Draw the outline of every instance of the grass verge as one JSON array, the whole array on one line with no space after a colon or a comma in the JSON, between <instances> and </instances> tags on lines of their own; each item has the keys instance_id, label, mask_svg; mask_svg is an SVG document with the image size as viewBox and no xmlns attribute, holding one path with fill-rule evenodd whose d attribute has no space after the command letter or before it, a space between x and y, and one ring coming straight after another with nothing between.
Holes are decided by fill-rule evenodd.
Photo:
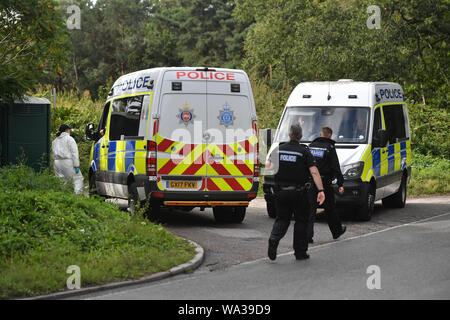
<instances>
[{"instance_id":1,"label":"grass verge","mask_svg":"<svg viewBox=\"0 0 450 320\"><path fill-rule=\"evenodd\" d=\"M49 172L35 173L25 166L13 166L0 169L0 298L9 298L30 296L50 293L65 290L67 278L71 275L65 272L70 265L80 266L82 287L111 282L137 279L143 276L165 270L191 260L195 255L195 248L187 241L172 234L159 225L153 224L139 216L131 217L126 213L97 197L89 198L72 194L72 186L63 183Z\"/></svg>"},{"instance_id":2,"label":"grass verge","mask_svg":"<svg viewBox=\"0 0 450 320\"><path fill-rule=\"evenodd\" d=\"M418 153L413 155L413 165L410 183L408 186L408 195L415 196L419 195L442 194L446 194L450 193L450 161L449 159L423 155Z\"/></svg>"}]
</instances>

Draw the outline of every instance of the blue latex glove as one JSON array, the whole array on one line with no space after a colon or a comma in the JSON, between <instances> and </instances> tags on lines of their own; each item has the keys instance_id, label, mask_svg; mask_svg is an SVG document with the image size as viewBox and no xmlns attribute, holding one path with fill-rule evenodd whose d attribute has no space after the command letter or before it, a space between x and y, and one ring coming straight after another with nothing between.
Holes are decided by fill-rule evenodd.
<instances>
[{"instance_id":1,"label":"blue latex glove","mask_svg":"<svg viewBox=\"0 0 450 320\"><path fill-rule=\"evenodd\" d=\"M75 167L75 172L77 175L80 171L79 167Z\"/></svg>"}]
</instances>

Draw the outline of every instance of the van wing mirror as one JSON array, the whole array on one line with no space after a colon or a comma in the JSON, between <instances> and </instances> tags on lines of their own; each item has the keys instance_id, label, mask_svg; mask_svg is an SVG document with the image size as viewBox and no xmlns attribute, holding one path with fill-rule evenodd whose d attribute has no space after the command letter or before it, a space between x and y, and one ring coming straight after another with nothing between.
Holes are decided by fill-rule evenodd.
<instances>
[{"instance_id":1,"label":"van wing mirror","mask_svg":"<svg viewBox=\"0 0 450 320\"><path fill-rule=\"evenodd\" d=\"M373 147L381 147L381 148L386 146L388 141L388 134L386 130L380 129L379 129L377 133L374 135L373 140Z\"/></svg>"},{"instance_id":2,"label":"van wing mirror","mask_svg":"<svg viewBox=\"0 0 450 320\"><path fill-rule=\"evenodd\" d=\"M267 149L271 149L270 148L273 142L275 130L271 128L267 128L262 130L262 137L263 141L267 148Z\"/></svg>"},{"instance_id":3,"label":"van wing mirror","mask_svg":"<svg viewBox=\"0 0 450 320\"><path fill-rule=\"evenodd\" d=\"M85 132L85 139L88 140L95 140L96 133L95 130L95 125L92 123L90 123L86 125Z\"/></svg>"}]
</instances>

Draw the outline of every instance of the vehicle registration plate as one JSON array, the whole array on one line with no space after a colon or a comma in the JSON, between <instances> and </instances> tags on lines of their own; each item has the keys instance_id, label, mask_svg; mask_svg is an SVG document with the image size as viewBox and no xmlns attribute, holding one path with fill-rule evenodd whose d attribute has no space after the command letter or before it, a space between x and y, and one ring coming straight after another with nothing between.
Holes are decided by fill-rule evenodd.
<instances>
[{"instance_id":1,"label":"vehicle registration plate","mask_svg":"<svg viewBox=\"0 0 450 320\"><path fill-rule=\"evenodd\" d=\"M181 189L196 189L197 187L197 182L195 181L167 181L167 186L168 188Z\"/></svg>"}]
</instances>

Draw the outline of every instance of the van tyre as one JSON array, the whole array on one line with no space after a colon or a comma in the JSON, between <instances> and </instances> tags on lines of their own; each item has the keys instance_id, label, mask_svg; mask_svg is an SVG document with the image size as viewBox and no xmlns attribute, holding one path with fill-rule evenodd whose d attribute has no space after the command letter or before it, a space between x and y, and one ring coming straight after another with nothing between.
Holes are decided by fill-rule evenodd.
<instances>
[{"instance_id":1,"label":"van tyre","mask_svg":"<svg viewBox=\"0 0 450 320\"><path fill-rule=\"evenodd\" d=\"M246 207L238 206L240 207L215 207L213 208L213 212L215 219L217 223L240 223L245 219L246 211Z\"/></svg>"},{"instance_id":2,"label":"van tyre","mask_svg":"<svg viewBox=\"0 0 450 320\"><path fill-rule=\"evenodd\" d=\"M161 205L160 201L155 199L151 199L148 207L144 213L144 217L153 222L161 222L162 218Z\"/></svg>"},{"instance_id":3,"label":"van tyre","mask_svg":"<svg viewBox=\"0 0 450 320\"><path fill-rule=\"evenodd\" d=\"M247 207L239 206L237 207L233 207L233 213L231 216L231 223L242 223L245 218L246 212Z\"/></svg>"},{"instance_id":4,"label":"van tyre","mask_svg":"<svg viewBox=\"0 0 450 320\"><path fill-rule=\"evenodd\" d=\"M154 222L158 222L161 218L161 203L155 199L151 199L150 203L147 204L148 198L147 201L140 199L137 189L137 182L132 182L129 186L128 210L131 215L136 214L137 210L143 208L145 209L143 216L149 220Z\"/></svg>"},{"instance_id":5,"label":"van tyre","mask_svg":"<svg viewBox=\"0 0 450 320\"><path fill-rule=\"evenodd\" d=\"M137 190L137 184L136 182L132 182L128 187L128 194L129 192L128 201L128 210L130 214L135 215L136 211L143 203L141 203Z\"/></svg>"},{"instance_id":6,"label":"van tyre","mask_svg":"<svg viewBox=\"0 0 450 320\"><path fill-rule=\"evenodd\" d=\"M363 205L358 208L357 213L357 218L361 221L370 221L374 210L375 197L375 193L372 188L369 188L365 194L364 197L364 201Z\"/></svg>"},{"instance_id":7,"label":"van tyre","mask_svg":"<svg viewBox=\"0 0 450 320\"><path fill-rule=\"evenodd\" d=\"M406 180L406 175L403 175L401 183L398 192L386 198L382 199L383 206L390 208L404 208L406 203L407 190L406 185L407 185Z\"/></svg>"},{"instance_id":8,"label":"van tyre","mask_svg":"<svg viewBox=\"0 0 450 320\"><path fill-rule=\"evenodd\" d=\"M95 173L92 173L89 178L89 195L93 195L98 194L95 179Z\"/></svg>"}]
</instances>

